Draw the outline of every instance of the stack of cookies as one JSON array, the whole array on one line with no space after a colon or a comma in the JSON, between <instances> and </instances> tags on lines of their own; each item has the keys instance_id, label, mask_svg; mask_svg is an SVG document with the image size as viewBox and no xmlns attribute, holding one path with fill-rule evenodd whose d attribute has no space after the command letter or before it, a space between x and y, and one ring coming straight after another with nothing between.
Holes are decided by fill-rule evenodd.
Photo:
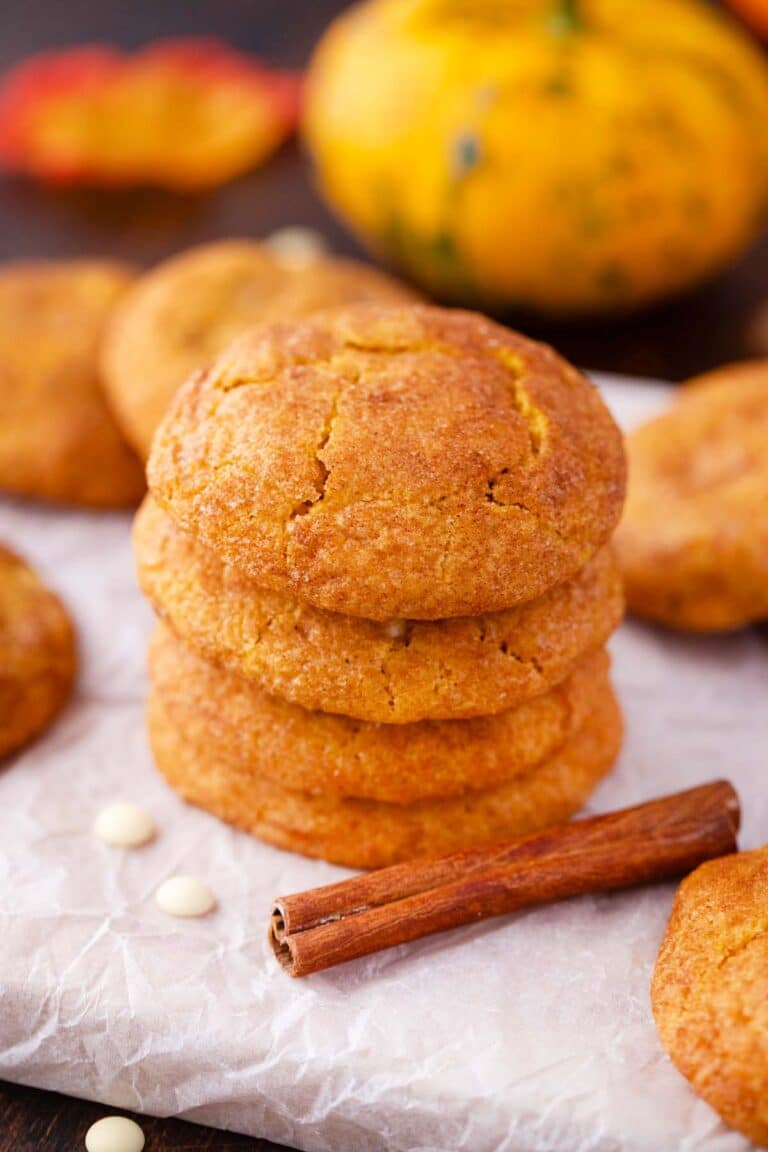
<instances>
[{"instance_id":1,"label":"stack of cookies","mask_svg":"<svg viewBox=\"0 0 768 1152\"><path fill-rule=\"evenodd\" d=\"M363 868L486 843L569 819L610 769L621 744L621 717L609 680L605 643L622 616L622 588L607 544L622 510L625 468L621 436L593 386L553 352L474 314L426 307L357 306L251 330L179 391L155 437L148 469L150 494L134 529L140 582L162 620L151 646L150 738L158 767L184 798L281 847Z\"/></svg>"}]
</instances>

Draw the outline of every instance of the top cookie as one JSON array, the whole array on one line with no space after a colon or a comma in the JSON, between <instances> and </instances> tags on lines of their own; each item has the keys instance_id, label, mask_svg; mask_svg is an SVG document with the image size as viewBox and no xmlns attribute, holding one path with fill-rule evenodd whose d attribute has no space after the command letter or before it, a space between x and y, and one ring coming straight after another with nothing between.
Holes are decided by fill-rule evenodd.
<instances>
[{"instance_id":1,"label":"top cookie","mask_svg":"<svg viewBox=\"0 0 768 1152\"><path fill-rule=\"evenodd\" d=\"M620 512L625 487L622 437L596 390L557 354L476 314L425 307L387 308L361 305L296 322L256 328L230 347L208 371L199 373L179 392L155 438L148 473L153 495L179 526L262 585L285 591L325 609L375 619L434 619L496 611L536 598L580 569L609 537Z\"/></svg>"},{"instance_id":2,"label":"top cookie","mask_svg":"<svg viewBox=\"0 0 768 1152\"><path fill-rule=\"evenodd\" d=\"M768 615L768 361L733 365L696 379L678 395L670 411L640 428L629 439L630 479L626 511L616 536L617 555L624 575L629 609L673 627L703 631L731 629Z\"/></svg>"},{"instance_id":3,"label":"top cookie","mask_svg":"<svg viewBox=\"0 0 768 1152\"><path fill-rule=\"evenodd\" d=\"M0 488L23 496L94 507L128 507L139 502L146 485L141 465L124 440L103 395L98 360L99 345L107 318L134 275L125 266L105 261L15 262L0 269Z\"/></svg>"},{"instance_id":4,"label":"top cookie","mask_svg":"<svg viewBox=\"0 0 768 1152\"><path fill-rule=\"evenodd\" d=\"M167 260L140 279L115 314L103 346L103 369L111 399L127 436L143 459L148 455L154 432L176 390L194 370L206 365L237 336L256 323L303 316L321 308L363 301L402 303L417 299L416 295L398 282L366 265L309 254L302 258L249 241L226 241L198 247Z\"/></svg>"},{"instance_id":5,"label":"top cookie","mask_svg":"<svg viewBox=\"0 0 768 1152\"><path fill-rule=\"evenodd\" d=\"M681 884L652 979L652 1006L661 1039L673 1062L697 1091L727 1122L758 1145L768 1147L768 847L707 862Z\"/></svg>"}]
</instances>

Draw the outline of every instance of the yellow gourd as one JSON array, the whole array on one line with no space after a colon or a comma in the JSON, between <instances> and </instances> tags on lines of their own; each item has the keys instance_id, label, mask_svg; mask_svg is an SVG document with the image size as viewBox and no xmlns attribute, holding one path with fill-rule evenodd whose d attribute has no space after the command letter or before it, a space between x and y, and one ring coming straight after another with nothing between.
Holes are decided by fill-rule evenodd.
<instances>
[{"instance_id":1,"label":"yellow gourd","mask_svg":"<svg viewBox=\"0 0 768 1152\"><path fill-rule=\"evenodd\" d=\"M321 40L310 68L304 128L322 189L333 207L367 246L443 298L495 308L515 306L568 315L626 310L682 290L729 263L752 238L762 218L768 187L768 72L761 54L728 19L696 0L370 0L338 17Z\"/></svg>"}]
</instances>

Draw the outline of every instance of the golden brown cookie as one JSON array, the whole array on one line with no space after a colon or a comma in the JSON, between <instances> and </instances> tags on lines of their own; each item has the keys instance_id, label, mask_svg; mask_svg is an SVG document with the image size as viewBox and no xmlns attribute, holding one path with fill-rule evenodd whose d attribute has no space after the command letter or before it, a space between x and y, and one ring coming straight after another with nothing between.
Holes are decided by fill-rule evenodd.
<instances>
[{"instance_id":1,"label":"golden brown cookie","mask_svg":"<svg viewBox=\"0 0 768 1152\"><path fill-rule=\"evenodd\" d=\"M229 348L210 370L191 379L176 397L155 439L148 472L152 494L178 525L256 581L329 610L373 619L402 618L431 619L498 611L535 598L574 575L607 540L619 516L625 487L622 437L594 387L552 351L475 314L426 307L388 308L360 306L252 331Z\"/></svg>"},{"instance_id":2,"label":"golden brown cookie","mask_svg":"<svg viewBox=\"0 0 768 1152\"><path fill-rule=\"evenodd\" d=\"M662 1042L673 1062L700 1095L732 1126L758 1145L768 1147L768 847L707 862L681 883L651 983L653 1012Z\"/></svg>"},{"instance_id":3,"label":"golden brown cookie","mask_svg":"<svg viewBox=\"0 0 768 1152\"><path fill-rule=\"evenodd\" d=\"M150 673L154 688L172 722L194 742L209 748L212 754L290 789L335 796L367 798L399 804L494 787L530 770L565 744L584 721L595 701L609 693L609 658L604 651L592 656L561 685L511 711L467 720L424 721L408 725L384 725L357 721L341 715L310 711L268 694L254 683L210 665L190 651L160 625L150 647Z\"/></svg>"},{"instance_id":4,"label":"golden brown cookie","mask_svg":"<svg viewBox=\"0 0 768 1152\"><path fill-rule=\"evenodd\" d=\"M148 496L135 520L134 537L140 587L175 634L210 660L258 682L267 690L306 708L339 713L365 720L393 723L487 715L513 708L564 680L585 657L603 646L620 621L623 608L621 581L613 558L605 548L569 582L518 608L481 617L459 617L437 622L401 621L377 622L325 612L283 593L261 589L175 528L169 519Z\"/></svg>"},{"instance_id":5,"label":"golden brown cookie","mask_svg":"<svg viewBox=\"0 0 768 1152\"><path fill-rule=\"evenodd\" d=\"M170 720L158 695L150 698L149 715L150 740L157 765L170 784L186 799L225 820L280 847L352 867L373 868L420 856L446 853L509 838L567 820L581 808L601 778L609 771L621 747L621 715L613 693L601 693L590 716L572 739L549 760L501 787L443 800L430 800L408 806L307 794L282 788L253 771L248 772L212 754L206 742L197 745Z\"/></svg>"},{"instance_id":6,"label":"golden brown cookie","mask_svg":"<svg viewBox=\"0 0 768 1152\"><path fill-rule=\"evenodd\" d=\"M679 393L668 412L640 428L628 440L630 476L626 510L616 536L616 547L625 580L628 607L636 614L676 628L703 631L728 630L768 616L768 361L731 366L697 379Z\"/></svg>"},{"instance_id":7,"label":"golden brown cookie","mask_svg":"<svg viewBox=\"0 0 768 1152\"><path fill-rule=\"evenodd\" d=\"M196 369L206 365L247 328L258 323L304 316L321 308L363 301L398 304L418 299L414 292L368 265L319 255L299 259L272 247L245 240L231 240L194 248L167 260L140 279L115 313L104 344L103 368L112 402L129 440L144 459L149 453L153 435L177 389Z\"/></svg>"},{"instance_id":8,"label":"golden brown cookie","mask_svg":"<svg viewBox=\"0 0 768 1152\"><path fill-rule=\"evenodd\" d=\"M68 699L76 674L76 659L74 629L65 608L25 562L0 545L0 758L19 748L45 729Z\"/></svg>"},{"instance_id":9,"label":"golden brown cookie","mask_svg":"<svg viewBox=\"0 0 768 1152\"><path fill-rule=\"evenodd\" d=\"M123 439L104 397L98 361L99 345L106 319L132 280L131 270L114 262L84 261L11 263L0 270L0 488L19 495L63 503L96 507L127 507L137 504L145 488L142 466Z\"/></svg>"}]
</instances>

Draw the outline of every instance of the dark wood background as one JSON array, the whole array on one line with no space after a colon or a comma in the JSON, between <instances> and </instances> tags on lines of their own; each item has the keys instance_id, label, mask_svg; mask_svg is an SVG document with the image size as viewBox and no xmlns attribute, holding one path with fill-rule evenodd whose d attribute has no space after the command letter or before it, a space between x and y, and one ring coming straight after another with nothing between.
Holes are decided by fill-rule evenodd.
<instances>
[{"instance_id":1,"label":"dark wood background","mask_svg":"<svg viewBox=\"0 0 768 1152\"><path fill-rule=\"evenodd\" d=\"M10 180L0 181L0 258L109 254L148 264L176 250L204 240L235 235L258 236L279 226L301 223L321 229L338 251L353 254L356 248L314 195L306 161L298 146L291 145L263 169L209 195L184 197L160 193L52 193ZM156 36L215 34L283 65L301 67L323 27L343 5L336 0L133 0L16 0L2 5L0 71L30 52L85 40L115 42L130 48ZM726 361L768 353L768 239L763 239L735 268L689 297L619 322L563 327L506 317L552 343L582 366L678 380ZM110 1109L0 1083L0 1152L68 1152L82 1148L86 1128ZM248 1148L265 1152L277 1146L207 1130L184 1123L140 1118L150 1152L212 1149L218 1152Z\"/></svg>"}]
</instances>

